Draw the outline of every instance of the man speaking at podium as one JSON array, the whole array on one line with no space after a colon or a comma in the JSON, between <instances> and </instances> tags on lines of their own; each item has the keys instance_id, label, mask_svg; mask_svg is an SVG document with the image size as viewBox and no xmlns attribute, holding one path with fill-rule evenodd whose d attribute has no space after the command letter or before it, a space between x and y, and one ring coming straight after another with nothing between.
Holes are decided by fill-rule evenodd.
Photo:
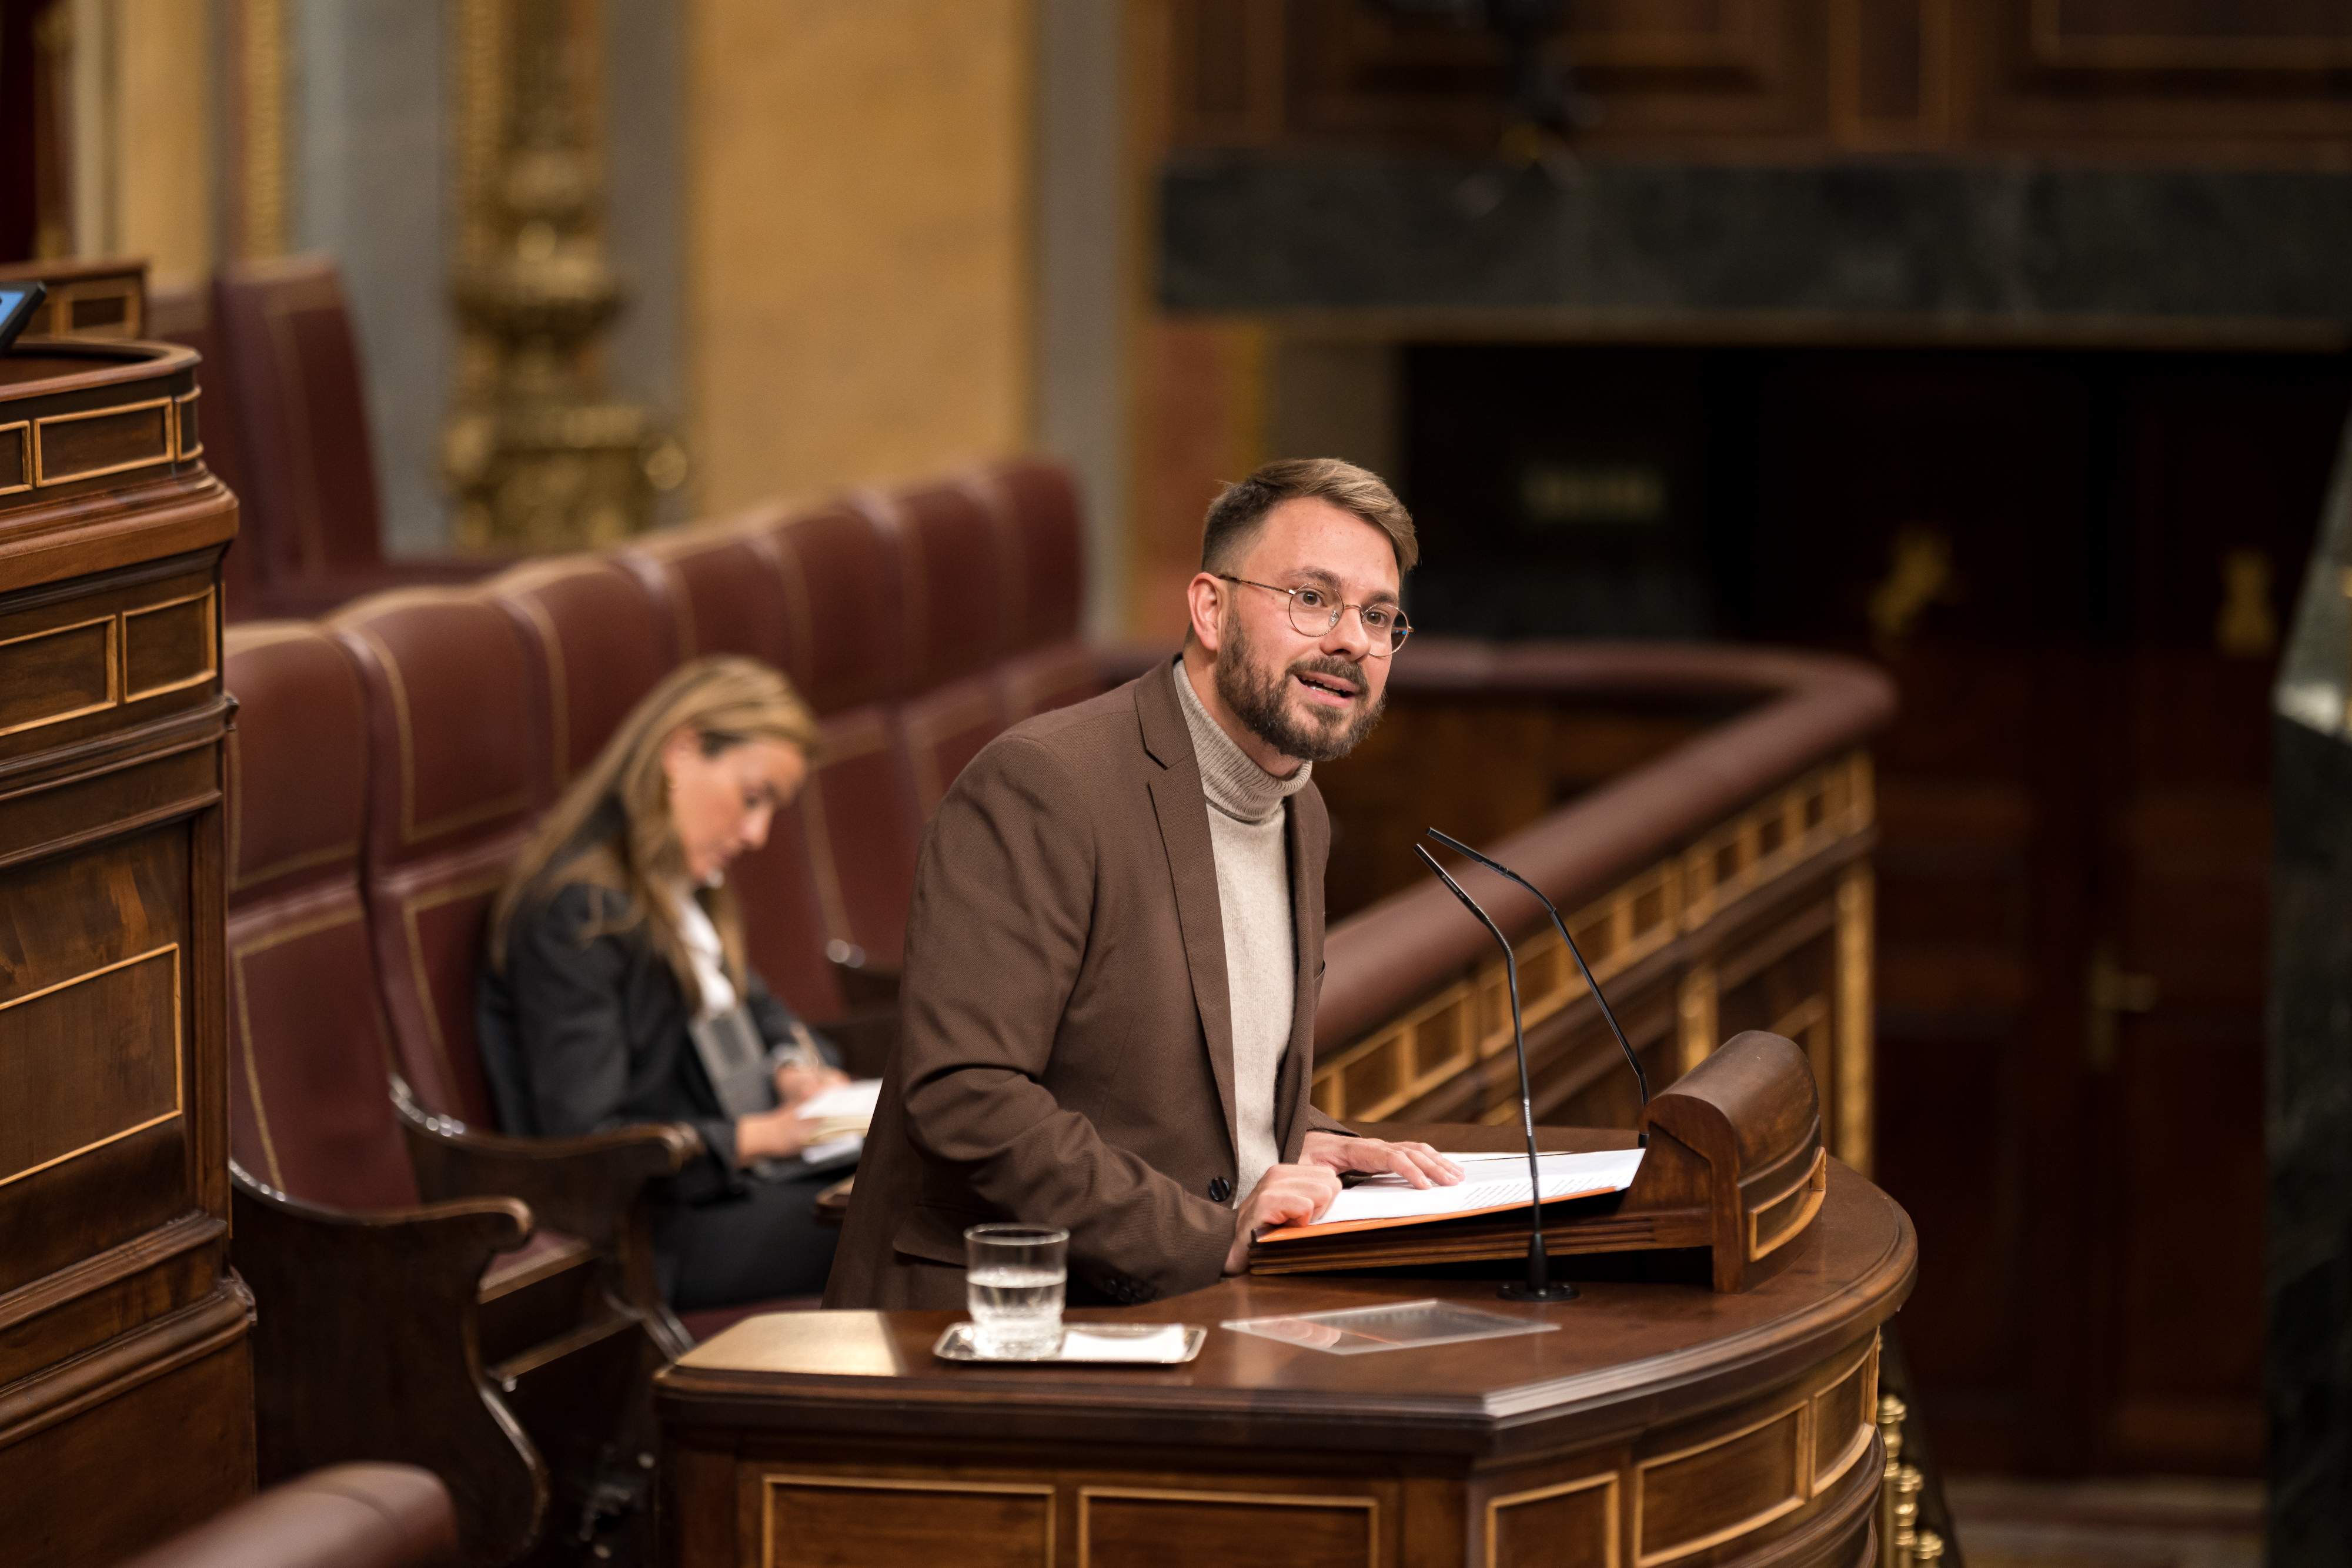
<instances>
[{"instance_id":1,"label":"man speaking at podium","mask_svg":"<svg viewBox=\"0 0 2352 1568\"><path fill-rule=\"evenodd\" d=\"M900 1037L869 1136L825 1300L829 1307L961 1308L965 1227L1001 1218L1066 1228L1071 1301L1142 1301L1203 1287L1241 1268L1256 1230L1318 1217L1348 1172L1394 1172L1418 1186L1460 1180L1460 1170L1426 1145L1354 1137L1308 1106L1329 829L1311 765L1344 757L1379 718L1391 660L1410 632L1398 595L1418 551L1411 517L1381 478L1337 459L1274 462L1226 489L1209 510L1181 656L1102 696L1024 722L985 747L953 784L924 839L907 938Z\"/></svg>"}]
</instances>

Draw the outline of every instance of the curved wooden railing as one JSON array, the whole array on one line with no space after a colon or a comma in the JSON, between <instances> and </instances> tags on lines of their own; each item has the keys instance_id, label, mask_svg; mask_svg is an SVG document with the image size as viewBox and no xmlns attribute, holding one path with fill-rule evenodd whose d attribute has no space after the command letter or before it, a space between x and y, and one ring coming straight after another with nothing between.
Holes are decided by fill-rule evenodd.
<instances>
[{"instance_id":1,"label":"curved wooden railing","mask_svg":"<svg viewBox=\"0 0 2352 1568\"><path fill-rule=\"evenodd\" d=\"M1864 1171L1870 1166L1873 789L1865 740L1893 712L1892 685L1868 666L1832 657L1730 645L1444 643L1431 638L1397 661L1381 745L1318 773L1334 818L1334 857L1400 858L1448 798L1458 812L1497 799L1541 801L1560 751L1583 749L1639 758L1606 777L1550 778L1549 793L1572 797L1486 832L1436 821L1529 877L1559 904L1656 1087L1673 1080L1734 1032L1763 1028L1803 1045L1819 1079L1832 1152ZM1318 1107L1351 1121L1510 1120L1517 1105L1504 967L1488 937L1433 881L1423 876L1335 923L1328 935L1313 1094ZM1474 867L1467 883L1517 946L1538 1120L1575 1124L1629 1125L1637 1102L1631 1077L1582 978L1536 901ZM1477 716L1467 728L1448 721L1467 706Z\"/></svg>"}]
</instances>

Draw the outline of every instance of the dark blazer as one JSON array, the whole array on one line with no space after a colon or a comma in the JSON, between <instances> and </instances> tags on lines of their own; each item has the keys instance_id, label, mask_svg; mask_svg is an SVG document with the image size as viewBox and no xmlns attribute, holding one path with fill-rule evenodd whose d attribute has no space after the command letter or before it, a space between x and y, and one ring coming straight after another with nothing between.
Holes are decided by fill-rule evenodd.
<instances>
[{"instance_id":1,"label":"dark blazer","mask_svg":"<svg viewBox=\"0 0 2352 1568\"><path fill-rule=\"evenodd\" d=\"M706 1153L673 1180L672 1196L682 1202L701 1202L741 1190L746 1176L736 1163L735 1135L692 1044L685 992L642 925L620 932L598 932L619 894L575 883L543 899L523 901L511 918L504 973L485 963L478 996L478 1027L485 1065L506 1130L520 1134L574 1135L641 1122L689 1123L700 1133ZM751 973L744 998L763 1040L772 1047L793 1037L793 1015Z\"/></svg>"},{"instance_id":2,"label":"dark blazer","mask_svg":"<svg viewBox=\"0 0 2352 1568\"><path fill-rule=\"evenodd\" d=\"M827 1290L828 1307L961 1307L964 1227L1006 1218L1067 1228L1072 1295L1135 1302L1203 1287L1218 1279L1233 1234L1232 1185L1236 1177L1233 1047L1219 894L1205 795L1168 666L1162 663L1126 687L1020 724L983 749L952 786L924 837L906 944L900 1030ZM1321 964L1328 815L1312 785L1288 800L1286 829L1297 967L1292 1032L1276 1091L1276 1132L1285 1160L1295 1160L1310 1125L1343 1130L1306 1105Z\"/></svg>"}]
</instances>

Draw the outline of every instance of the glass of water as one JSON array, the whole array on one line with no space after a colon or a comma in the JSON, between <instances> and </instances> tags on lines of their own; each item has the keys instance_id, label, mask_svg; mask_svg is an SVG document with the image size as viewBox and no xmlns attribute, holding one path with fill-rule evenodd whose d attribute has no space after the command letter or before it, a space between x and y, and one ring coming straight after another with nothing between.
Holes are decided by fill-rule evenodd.
<instances>
[{"instance_id":1,"label":"glass of water","mask_svg":"<svg viewBox=\"0 0 2352 1568\"><path fill-rule=\"evenodd\" d=\"M1066 1229L1011 1223L992 1223L972 1226L964 1231L967 1262L967 1298L976 1352L982 1356L1021 1359L1050 1356L1060 1347L1066 1281Z\"/></svg>"}]
</instances>

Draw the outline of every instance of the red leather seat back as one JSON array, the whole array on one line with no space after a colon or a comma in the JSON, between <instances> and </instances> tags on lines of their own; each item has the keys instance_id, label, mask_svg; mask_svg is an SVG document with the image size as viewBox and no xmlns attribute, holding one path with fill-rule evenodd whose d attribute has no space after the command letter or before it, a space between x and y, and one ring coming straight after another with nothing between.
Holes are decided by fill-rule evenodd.
<instances>
[{"instance_id":1,"label":"red leather seat back","mask_svg":"<svg viewBox=\"0 0 2352 1568\"><path fill-rule=\"evenodd\" d=\"M1012 655L998 674L1009 720L1014 721L1098 694L1103 685L1095 657L1082 638L1086 592L1085 530L1078 496L1066 468L1043 459L1015 459L988 469L976 483L996 517L1008 558L1008 601L1013 610Z\"/></svg>"},{"instance_id":2,"label":"red leather seat back","mask_svg":"<svg viewBox=\"0 0 2352 1568\"><path fill-rule=\"evenodd\" d=\"M379 504L359 352L334 262L320 256L233 264L215 281L211 330L223 351L218 391L206 392L206 405L225 391L225 418L236 433L243 471L241 546L255 550L257 572L264 579L382 564ZM215 410L200 406L200 423Z\"/></svg>"},{"instance_id":3,"label":"red leather seat back","mask_svg":"<svg viewBox=\"0 0 2352 1568\"><path fill-rule=\"evenodd\" d=\"M512 569L484 586L484 591L508 613L530 654L539 711L548 716L548 767L555 795L592 763L628 713L677 663L668 618L642 581L605 557L575 556L531 562Z\"/></svg>"},{"instance_id":4,"label":"red leather seat back","mask_svg":"<svg viewBox=\"0 0 2352 1568\"><path fill-rule=\"evenodd\" d=\"M413 1206L419 1197L385 1079L386 1043L360 878L369 755L364 693L348 655L313 623L254 622L226 630L225 684L242 706L229 747L229 1006L234 1041L230 1080L232 1154L254 1176L304 1200L361 1209Z\"/></svg>"},{"instance_id":5,"label":"red leather seat back","mask_svg":"<svg viewBox=\"0 0 2352 1568\"><path fill-rule=\"evenodd\" d=\"M902 710L902 738L913 789L917 834L962 768L1006 725L1005 711L995 666L1011 647L1013 584L1002 530L982 496L968 484L950 483L864 501L899 546L907 591L906 641L912 696Z\"/></svg>"},{"instance_id":6,"label":"red leather seat back","mask_svg":"<svg viewBox=\"0 0 2352 1568\"><path fill-rule=\"evenodd\" d=\"M816 889L827 936L860 946L877 963L895 966L901 951L921 818L891 705L907 688L906 590L895 541L861 507L837 503L783 517L767 533L787 580L787 603L808 607L807 667L792 673L822 720L821 751L798 803L803 851Z\"/></svg>"},{"instance_id":7,"label":"red leather seat back","mask_svg":"<svg viewBox=\"0 0 2352 1568\"><path fill-rule=\"evenodd\" d=\"M804 692L805 674L813 665L808 612L799 598L800 578L784 570L770 531L780 518L773 513L647 541L623 552L620 561L664 606L682 658L730 653L757 658L786 672ZM808 855L808 827L797 800L773 821L767 844L745 856L729 874L744 913L747 955L751 965L787 1003L812 1019L838 1017L845 1004L824 949L829 936L824 902Z\"/></svg>"},{"instance_id":8,"label":"red leather seat back","mask_svg":"<svg viewBox=\"0 0 2352 1568\"><path fill-rule=\"evenodd\" d=\"M371 752L363 886L395 1059L421 1103L432 1111L488 1127L497 1124L474 1030L475 994L488 909L524 837L551 797L551 727L542 698L544 681L508 612L488 597L461 590L399 591L361 601L328 623L359 668L366 694Z\"/></svg>"},{"instance_id":9,"label":"red leather seat back","mask_svg":"<svg viewBox=\"0 0 2352 1568\"><path fill-rule=\"evenodd\" d=\"M802 686L809 664L807 612L788 600L789 586L766 532L779 519L775 514L762 513L717 525L656 536L620 552L615 560L645 585L663 610L680 659L723 653L754 657L784 672Z\"/></svg>"}]
</instances>

